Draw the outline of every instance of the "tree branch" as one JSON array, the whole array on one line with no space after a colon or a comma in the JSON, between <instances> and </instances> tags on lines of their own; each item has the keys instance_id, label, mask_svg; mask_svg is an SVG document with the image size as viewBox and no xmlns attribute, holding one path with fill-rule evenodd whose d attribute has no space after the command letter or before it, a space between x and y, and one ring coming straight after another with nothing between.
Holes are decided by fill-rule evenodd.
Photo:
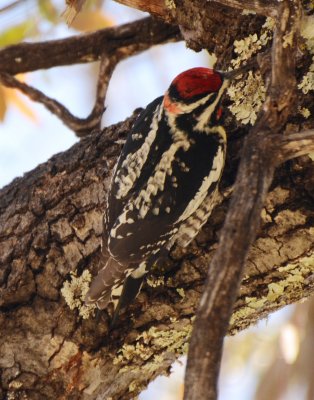
<instances>
[{"instance_id":1,"label":"tree branch","mask_svg":"<svg viewBox=\"0 0 314 400\"><path fill-rule=\"evenodd\" d=\"M137 300L121 318L118 327L109 334L107 313L103 312L95 318L83 319L79 293L73 288L73 295L80 305L70 309L60 291L73 273L80 279L88 270L95 274L102 263L99 250L102 232L102 221L110 173L121 149L120 144L134 121L133 117L123 123L85 137L68 151L53 158L0 191L0 364L1 372L0 397L26 397L31 400L65 398L89 400L95 398L133 399L156 375L168 373L171 363L186 350L192 327L193 318L217 241L228 205L226 200L214 211L209 222L188 249L173 249L162 277L154 276L149 278ZM262 214L263 223L258 232L258 238L247 256L247 251L259 225L260 212L275 165L305 150L302 141L289 135L281 141L276 126L283 123L289 110L291 81L289 73L282 76L288 86L287 101L283 101L284 86L270 97L258 126L242 146L243 127L235 134L234 124L230 130L228 158L221 187L231 187L237 167L239 150L243 148L242 162L232 206L221 241L221 246L211 267L210 277L223 285L217 293L224 301L233 296L246 258L246 272L230 324L230 332L235 333L284 305L301 300L314 292L313 257L314 252L312 232L314 188L313 162L306 157L278 168ZM95 34L40 45L30 44L13 46L0 51L0 71L16 73L1 68L16 68L23 72L23 61L32 70L71 63L92 61L121 52L131 52L134 38L144 37L139 46L148 46L150 30L140 31L133 27L129 37L120 28L114 33L113 29L102 31L103 36L112 40L105 43ZM187 13L183 6L181 18L190 28L197 46L217 51L217 55L231 54L233 41L257 32L265 19L251 16L245 17L212 3L204 12L200 21L200 9ZM151 20L148 24L157 24L164 42L178 39L177 29ZM276 40L287 44L287 53L281 56L289 59L291 36L278 35ZM245 215L239 220L234 204L240 197ZM205 335L211 340L216 321L210 318ZM106 85L99 80L98 99L105 95ZM231 313L227 301L221 307L224 316ZM101 114L102 100L96 100L97 113ZM217 339L214 335L212 352L215 356ZM224 285L223 273L227 284L236 286L231 290ZM303 140L311 139L302 131ZM218 331L218 345L223 340ZM196 359L205 353L202 348ZM192 8L195 2L185 2ZM224 61L229 62L231 58L223 56ZM23 54L23 58L9 58ZM217 312L218 326L221 315ZM82 52L79 44L82 39Z\"/></svg>"},{"instance_id":2,"label":"tree branch","mask_svg":"<svg viewBox=\"0 0 314 400\"><path fill-rule=\"evenodd\" d=\"M69 38L39 43L23 43L6 47L0 51L0 71L8 73L12 75L65 65L71 65L79 63L86 63L100 60L103 55L111 55L118 51L128 55L133 55L149 48L154 45L182 40L178 28L149 17L144 19L116 27L100 30L89 34L71 37Z\"/></svg>"},{"instance_id":3,"label":"tree branch","mask_svg":"<svg viewBox=\"0 0 314 400\"><path fill-rule=\"evenodd\" d=\"M176 30L160 22L156 23L151 17L141 21L97 32L93 34L55 41L32 44L26 43L8 47L0 52L0 80L4 86L18 89L34 101L41 103L52 113L61 119L63 123L75 132L77 136L81 137L100 127L102 115L104 111L104 102L109 82L115 67L119 61L145 50L153 45L177 39ZM64 106L59 102L47 96L39 90L19 81L11 75L22 71L16 69L17 64L23 66L23 71L44 68L76 62L94 61L99 58L101 59L95 104L90 114L85 118L76 117ZM91 53L91 43L101 40L106 40L100 47L94 47L95 53ZM138 32L139 27L147 31L148 37L141 32L141 39ZM70 49L69 53L64 53L64 48ZM80 51L79 59L75 61L72 57L77 57ZM34 59L40 63L33 66ZM102 47L103 53L98 53ZM7 65L1 62L7 60ZM84 46L88 55L84 53Z\"/></svg>"},{"instance_id":4,"label":"tree branch","mask_svg":"<svg viewBox=\"0 0 314 400\"><path fill-rule=\"evenodd\" d=\"M265 199L274 174L276 157L280 152L273 140L273 135L280 131L287 120L294 96L295 86L295 66L296 44L301 14L301 7L299 3L285 0L278 6L278 16L273 44L272 59L272 72L268 93L263 112L245 142L231 203L220 238L220 244L212 260L208 273L207 280L197 313L190 345L185 384L184 400L199 400L204 399L215 400L217 396L217 387L223 343L238 290L242 277L250 246L254 241L260 222L260 216ZM199 354L206 354L202 358ZM289 42L285 44L289 37Z\"/></svg>"},{"instance_id":5,"label":"tree branch","mask_svg":"<svg viewBox=\"0 0 314 400\"><path fill-rule=\"evenodd\" d=\"M42 104L53 114L57 116L62 122L77 134L81 138L95 129L100 129L101 120L104 110L104 103L107 90L110 79L116 65L125 56L122 52L120 56L114 55L109 58L105 56L102 57L100 65L96 96L95 104L92 111L87 118L80 118L75 116L64 106L58 101L47 96L39 90L19 81L19 80L9 74L4 72L0 72L0 82L5 86L17 89L27 96L32 100Z\"/></svg>"},{"instance_id":6,"label":"tree branch","mask_svg":"<svg viewBox=\"0 0 314 400\"><path fill-rule=\"evenodd\" d=\"M170 20L174 19L173 14L175 14L176 4L175 0L171 6L170 1L168 7L164 0L151 0L147 1L141 0L115 0L120 3L139 10L148 12L159 17L161 17L166 20ZM262 15L274 17L276 16L276 2L269 0L242 0L244 1L236 0L211 0L211 2L216 3L233 8L242 10L245 9L250 10Z\"/></svg>"},{"instance_id":7,"label":"tree branch","mask_svg":"<svg viewBox=\"0 0 314 400\"><path fill-rule=\"evenodd\" d=\"M293 134L287 135L283 137L280 137L281 141L280 145L280 152L278 160L278 164L297 157L312 153L314 153L314 130L308 130Z\"/></svg>"},{"instance_id":8,"label":"tree branch","mask_svg":"<svg viewBox=\"0 0 314 400\"><path fill-rule=\"evenodd\" d=\"M277 2L272 0L246 0L242 1L238 0L210 0L211 2L215 2L232 8L239 9L243 11L243 9L254 11L255 13L275 18L277 14Z\"/></svg>"},{"instance_id":9,"label":"tree branch","mask_svg":"<svg viewBox=\"0 0 314 400\"><path fill-rule=\"evenodd\" d=\"M217 246L217 240L229 204L225 200L213 213L209 222L194 242L186 249L173 249L162 273L149 278L137 300L120 318L117 328L109 333L109 319L105 310L97 316L82 319L79 286L73 292L78 305L71 310L60 291L74 272L78 278L88 271L95 275L101 265L100 248L105 200L112 169L121 150L120 143L126 136L134 122L134 118L84 138L70 149L53 157L48 161L0 190L0 398L7 397L54 400L60 398L86 400L99 398L132 399L157 375L167 374L173 361L186 351L194 316L202 291L209 264ZM314 186L313 162L308 158L303 158L294 166L279 168L266 202L262 227L249 255L243 282L230 327L233 334L284 305L301 300L314 292L313 263L314 247L312 233ZM232 134L229 141L228 162L222 180L222 187L229 187L237 167L238 149L243 147L243 138ZM274 291L273 286L280 287L281 291Z\"/></svg>"}]
</instances>

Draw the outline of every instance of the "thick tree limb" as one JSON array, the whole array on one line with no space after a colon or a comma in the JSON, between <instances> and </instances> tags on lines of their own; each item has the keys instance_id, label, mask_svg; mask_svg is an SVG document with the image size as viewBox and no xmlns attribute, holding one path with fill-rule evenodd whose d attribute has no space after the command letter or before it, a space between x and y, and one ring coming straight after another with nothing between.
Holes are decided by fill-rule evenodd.
<instances>
[{"instance_id":1,"label":"thick tree limb","mask_svg":"<svg viewBox=\"0 0 314 400\"><path fill-rule=\"evenodd\" d=\"M231 203L220 238L220 244L211 262L204 290L197 313L190 345L185 384L185 400L217 399L217 388L224 337L227 331L230 318L250 247L254 240L259 227L262 208L269 188L273 178L277 157L280 153L280 149L273 140L273 136L283 128L293 104L294 94L296 84L295 77L296 44L301 15L301 7L298 1L283 1L278 8L278 16L273 44L271 81L263 112L245 142ZM288 37L290 42L284 44ZM198 356L205 353L205 357Z\"/></svg>"},{"instance_id":2,"label":"thick tree limb","mask_svg":"<svg viewBox=\"0 0 314 400\"><path fill-rule=\"evenodd\" d=\"M6 47L0 51L0 71L8 73L12 75L60 66L99 61L104 54L109 56L118 51L125 54L125 56L132 55L149 48L154 45L180 40L180 36L178 28L149 17L138 21L116 27L109 28L97 31L90 34L71 37L69 38L39 43L23 43Z\"/></svg>"},{"instance_id":3,"label":"thick tree limb","mask_svg":"<svg viewBox=\"0 0 314 400\"><path fill-rule=\"evenodd\" d=\"M98 398L133 399L151 379L162 373L168 373L171 363L186 350L192 327L192 322L202 291L209 264L217 246L217 240L228 205L226 200L215 211L195 242L187 250L174 249L170 256L164 285L152 278L145 286L136 303L123 315L117 329L108 333L108 316L105 311L95 318L83 319L80 315L81 307L70 310L60 292L65 282L71 280L70 271L80 276L90 269L94 274L101 264L99 248L102 234L102 217L105 205L105 196L112 167L120 150L119 140L124 139L134 119L130 119L118 126L87 136L70 150L53 158L0 191L0 369L1 374L0 397L27 398L31 400L65 398L90 400ZM269 194L262 212L262 225L247 260L245 274L230 325L230 332L235 333L282 306L304 299L314 292L313 235L313 220L314 182L313 163L307 156L278 168ZM201 22L198 18L203 13L196 13L194 19L183 7L181 17L186 23L200 28L192 39L199 37L204 41L195 44L200 47L205 43L221 55L232 49L231 42L257 30L263 20L250 16L250 22L238 13L224 14L225 10L212 5L201 10L207 15ZM243 126L237 133L232 125L229 145L227 166L223 179L223 187L229 187L234 181L239 151L243 146ZM24 53L28 46L19 45L8 51L13 56L23 51L27 68L37 68L41 56L51 55L50 65L59 65L67 56L49 46L37 49L37 61L32 65L31 54ZM116 44L111 43L114 52L116 48L128 51L131 45L121 31ZM68 59L77 62L85 62L90 50L84 41L83 54L71 54ZM258 146L250 151L249 145L255 143L248 138L244 156L250 160L261 150ZM294 139L280 157L280 162L292 155L291 145L305 147ZM314 127L311 117L304 128L303 118L294 132ZM96 60L104 53L91 47L91 59ZM256 189L266 191L266 182L258 181ZM250 214L247 219L256 223L259 216ZM236 225L246 239L242 225ZM133 39L147 34L136 32ZM7 60L16 69L16 60ZM269 172L274 166L265 164ZM63 46L63 40L53 44ZM261 136L261 146L267 139Z\"/></svg>"},{"instance_id":4,"label":"thick tree limb","mask_svg":"<svg viewBox=\"0 0 314 400\"><path fill-rule=\"evenodd\" d=\"M237 0L209 0L232 8L243 10L244 9L248 10L253 11L258 14L272 17L276 17L277 13L277 2L273 0L247 0L243 1Z\"/></svg>"},{"instance_id":5,"label":"thick tree limb","mask_svg":"<svg viewBox=\"0 0 314 400\"><path fill-rule=\"evenodd\" d=\"M229 204L226 200L218 208L195 242L188 249L172 251L164 284L158 284L158 280L151 278L134 304L121 318L116 330L108 333L108 318L105 312L85 320L80 317L77 308L70 310L60 292L65 282L71 280L70 271L79 274L88 269L95 273L101 264L99 250L102 232L102 218L110 173L122 146L116 143L124 138L134 119L130 119L123 123L86 137L68 151L56 156L0 191L0 364L1 372L0 397L11 393L17 397L25 395L29 400L65 398L90 400L95 398L132 399L157 375L168 373L171 364L180 354L185 353L192 326L192 320L203 289L203 284L210 261L217 245L217 239ZM310 258L314 255L313 231L314 167L309 157L278 169L272 189L268 196L263 215L263 226L249 256L246 271L230 328L235 333L282 306L302 299L314 292L314 265ZM238 151L243 146L243 138L230 140L228 165L223 178L223 187L232 184Z\"/></svg>"},{"instance_id":6,"label":"thick tree limb","mask_svg":"<svg viewBox=\"0 0 314 400\"><path fill-rule=\"evenodd\" d=\"M170 20L173 19L173 14L175 14L176 6L176 1L152 0L147 1L141 0L115 0L118 2L127 6L151 13L152 15L156 15L166 20ZM242 10L244 9L256 12L257 13L263 15L274 17L276 16L276 2L271 0L246 0L242 1L236 0L215 0L210 2L216 3L233 8Z\"/></svg>"}]
</instances>

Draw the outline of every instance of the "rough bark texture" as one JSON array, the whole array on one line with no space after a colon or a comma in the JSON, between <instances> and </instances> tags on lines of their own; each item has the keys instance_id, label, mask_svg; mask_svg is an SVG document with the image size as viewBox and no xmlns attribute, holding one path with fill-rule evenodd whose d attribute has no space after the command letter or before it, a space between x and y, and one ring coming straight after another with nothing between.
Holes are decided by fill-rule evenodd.
<instances>
[{"instance_id":1,"label":"rough bark texture","mask_svg":"<svg viewBox=\"0 0 314 400\"><path fill-rule=\"evenodd\" d=\"M175 248L170 257L165 283L158 286L158 277L147 284L136 302L123 317L115 330L108 334L108 318L105 312L93 318L82 319L76 310L70 310L60 292L65 280L70 279L69 272L76 271L79 276L87 267L94 272L99 268L99 254L105 194L110 173L121 146L115 141L124 138L133 119L129 119L123 123L86 138L65 153L61 153L2 190L0 194L1 286L0 343L1 395L12 393L17 399L26 394L28 399L57 398L76 399L93 399L97 398L132 399L152 379L161 373L166 373L177 356L186 351L193 319L209 264L217 243L217 239L228 204L227 199L215 211L210 221L194 243L183 252ZM313 237L314 200L313 164L307 156L297 161L289 162L278 169L263 215L263 226L251 252L230 329L233 334L283 306L304 298L311 294L314 286ZM228 168L224 175L223 185L228 186L233 182L239 149L242 144L242 138L230 137Z\"/></svg>"}]
</instances>

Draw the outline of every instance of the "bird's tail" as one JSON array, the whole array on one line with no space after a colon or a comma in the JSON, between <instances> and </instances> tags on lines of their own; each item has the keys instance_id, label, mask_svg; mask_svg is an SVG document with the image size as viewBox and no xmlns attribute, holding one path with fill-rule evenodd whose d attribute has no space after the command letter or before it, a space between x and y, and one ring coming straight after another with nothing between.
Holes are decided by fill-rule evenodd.
<instances>
[{"instance_id":1,"label":"bird's tail","mask_svg":"<svg viewBox=\"0 0 314 400\"><path fill-rule=\"evenodd\" d=\"M116 296L121 292L125 275L125 267L118 263L117 261L110 257L107 261L104 267L99 271L97 276L93 280L90 288L85 298L85 302L88 304L92 304L96 303L97 307L100 309L106 308L109 302L112 301L114 302Z\"/></svg>"},{"instance_id":2,"label":"bird's tail","mask_svg":"<svg viewBox=\"0 0 314 400\"><path fill-rule=\"evenodd\" d=\"M140 291L143 283L144 275L137 278L133 278L130 274L125 280L122 289L121 294L118 299L118 301L114 304L115 308L111 324L111 329L115 325L118 319L119 314L120 310L121 310L131 304L135 298L136 298Z\"/></svg>"},{"instance_id":3,"label":"bird's tail","mask_svg":"<svg viewBox=\"0 0 314 400\"><path fill-rule=\"evenodd\" d=\"M85 304L96 304L99 309L105 309L111 301L113 304L115 309L111 326L113 326L117 320L120 310L129 305L137 296L141 288L145 274L145 267L143 270L139 269L140 272L131 274L132 269L127 269L112 258L110 257L103 268L99 272L92 282L91 286L85 298Z\"/></svg>"}]
</instances>

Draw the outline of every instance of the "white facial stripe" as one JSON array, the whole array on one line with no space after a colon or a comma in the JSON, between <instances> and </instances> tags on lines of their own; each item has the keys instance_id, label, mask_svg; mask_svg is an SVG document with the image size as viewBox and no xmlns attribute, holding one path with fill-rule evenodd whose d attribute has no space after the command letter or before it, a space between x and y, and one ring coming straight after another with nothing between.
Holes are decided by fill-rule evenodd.
<instances>
[{"instance_id":1,"label":"white facial stripe","mask_svg":"<svg viewBox=\"0 0 314 400\"><path fill-rule=\"evenodd\" d=\"M204 104L215 94L213 93L209 93L206 97L202 98L196 102L190 103L192 104L187 104L181 103L179 104L177 109L180 109L180 114L190 113L191 112L195 109ZM176 116L179 114L177 112L171 113L166 107L165 109L165 113L166 113L168 117L173 116L173 115ZM175 104L177 103L173 102L174 105L177 105ZM165 98L167 95L166 93Z\"/></svg>"},{"instance_id":2,"label":"white facial stripe","mask_svg":"<svg viewBox=\"0 0 314 400\"><path fill-rule=\"evenodd\" d=\"M203 131L207 124L208 126L209 119L221 97L226 87L228 86L229 82L228 80L224 80L224 81L220 89L214 102L207 107L206 108L202 114L198 117L198 122L194 129L194 130L198 130Z\"/></svg>"}]
</instances>

